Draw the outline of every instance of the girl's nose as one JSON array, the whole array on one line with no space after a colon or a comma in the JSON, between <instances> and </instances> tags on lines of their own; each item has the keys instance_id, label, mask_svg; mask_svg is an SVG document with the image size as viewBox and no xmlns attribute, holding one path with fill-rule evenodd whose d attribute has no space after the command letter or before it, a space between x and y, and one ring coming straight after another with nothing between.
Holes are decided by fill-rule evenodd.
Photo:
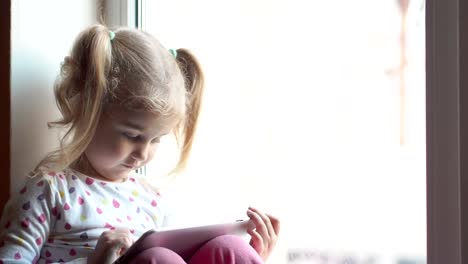
<instances>
[{"instance_id":1,"label":"girl's nose","mask_svg":"<svg viewBox=\"0 0 468 264\"><path fill-rule=\"evenodd\" d=\"M143 161L147 159L148 157L149 150L150 148L150 144L142 144L135 148L135 149L132 153L132 157L137 160L139 161Z\"/></svg>"}]
</instances>

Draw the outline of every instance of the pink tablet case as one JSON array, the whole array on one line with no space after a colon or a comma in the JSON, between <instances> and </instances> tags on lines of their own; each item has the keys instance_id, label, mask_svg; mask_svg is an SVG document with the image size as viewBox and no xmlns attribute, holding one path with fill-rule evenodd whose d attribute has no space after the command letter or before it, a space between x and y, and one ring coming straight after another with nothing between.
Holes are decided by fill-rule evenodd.
<instances>
[{"instance_id":1,"label":"pink tablet case","mask_svg":"<svg viewBox=\"0 0 468 264\"><path fill-rule=\"evenodd\" d=\"M159 230L150 230L144 233L127 251L127 252L113 263L118 264L125 263L144 250L154 247L165 247L179 254L183 259L187 259L191 256L204 244L215 237L228 234L243 235L247 234L247 230L253 227L253 223L249 220L244 220L231 223L219 224L186 228L181 229Z\"/></svg>"}]
</instances>

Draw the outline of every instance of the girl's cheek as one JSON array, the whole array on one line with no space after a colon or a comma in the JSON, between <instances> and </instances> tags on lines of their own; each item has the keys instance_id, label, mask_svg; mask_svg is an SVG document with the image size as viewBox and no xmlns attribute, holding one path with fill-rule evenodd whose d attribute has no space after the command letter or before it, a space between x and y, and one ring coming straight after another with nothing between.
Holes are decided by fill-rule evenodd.
<instances>
[{"instance_id":1,"label":"girl's cheek","mask_svg":"<svg viewBox=\"0 0 468 264\"><path fill-rule=\"evenodd\" d=\"M127 155L128 153L131 149L131 147L128 142L126 142L123 140L119 139L115 139L114 143L111 146L110 151L114 156L118 156Z\"/></svg>"},{"instance_id":2,"label":"girl's cheek","mask_svg":"<svg viewBox=\"0 0 468 264\"><path fill-rule=\"evenodd\" d=\"M152 160L156 151L157 147L157 144L154 144L154 146L152 146L150 151L148 155L148 159L147 159L146 163Z\"/></svg>"}]
</instances>

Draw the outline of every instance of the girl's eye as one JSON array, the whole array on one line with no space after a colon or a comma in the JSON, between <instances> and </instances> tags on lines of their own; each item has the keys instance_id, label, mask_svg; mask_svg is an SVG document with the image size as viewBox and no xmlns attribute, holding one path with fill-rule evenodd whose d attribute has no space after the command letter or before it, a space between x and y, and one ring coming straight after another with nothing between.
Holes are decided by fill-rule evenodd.
<instances>
[{"instance_id":1,"label":"girl's eye","mask_svg":"<svg viewBox=\"0 0 468 264\"><path fill-rule=\"evenodd\" d=\"M159 137L154 139L150 142L153 143L160 143L160 138Z\"/></svg>"},{"instance_id":2,"label":"girl's eye","mask_svg":"<svg viewBox=\"0 0 468 264\"><path fill-rule=\"evenodd\" d=\"M124 133L121 134L128 139L133 140L137 140L139 136L134 134L124 132Z\"/></svg>"}]
</instances>

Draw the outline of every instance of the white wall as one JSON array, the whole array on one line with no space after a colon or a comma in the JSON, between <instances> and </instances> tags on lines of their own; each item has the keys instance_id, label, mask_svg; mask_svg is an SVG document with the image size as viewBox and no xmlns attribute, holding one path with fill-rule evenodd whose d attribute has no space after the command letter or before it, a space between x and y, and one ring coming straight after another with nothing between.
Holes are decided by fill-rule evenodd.
<instances>
[{"instance_id":1,"label":"white wall","mask_svg":"<svg viewBox=\"0 0 468 264\"><path fill-rule=\"evenodd\" d=\"M25 176L47 152L58 146L57 133L47 128L47 122L57 119L59 115L53 96L53 83L59 71L60 63L67 54L75 37L84 27L97 22L96 7L97 0L45 0L41 1L27 0L12 0L12 40L11 101L11 134L11 190L17 189L24 180Z\"/></svg>"}]
</instances>

